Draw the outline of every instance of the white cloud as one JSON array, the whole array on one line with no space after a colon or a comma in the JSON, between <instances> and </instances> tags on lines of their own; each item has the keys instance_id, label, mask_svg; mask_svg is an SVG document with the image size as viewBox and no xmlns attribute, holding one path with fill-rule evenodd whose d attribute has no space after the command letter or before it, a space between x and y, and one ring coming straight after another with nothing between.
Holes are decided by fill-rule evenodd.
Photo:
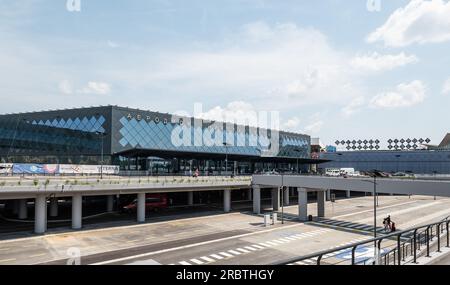
<instances>
[{"instance_id":1,"label":"white cloud","mask_svg":"<svg viewBox=\"0 0 450 285\"><path fill-rule=\"evenodd\" d=\"M445 81L442 91L443 94L450 94L450 78L449 78Z\"/></svg>"},{"instance_id":2,"label":"white cloud","mask_svg":"<svg viewBox=\"0 0 450 285\"><path fill-rule=\"evenodd\" d=\"M118 48L120 45L117 43L113 41L109 40L108 42L107 40L107 45L111 48Z\"/></svg>"},{"instance_id":3,"label":"white cloud","mask_svg":"<svg viewBox=\"0 0 450 285\"><path fill-rule=\"evenodd\" d=\"M365 98L361 96L354 99L346 106L341 110L344 115L348 117L359 111L364 106L365 102Z\"/></svg>"},{"instance_id":4,"label":"white cloud","mask_svg":"<svg viewBox=\"0 0 450 285\"><path fill-rule=\"evenodd\" d=\"M291 131L294 132L299 131L299 127L301 120L297 116L293 116L295 117L290 118L282 124L283 130Z\"/></svg>"},{"instance_id":5,"label":"white cloud","mask_svg":"<svg viewBox=\"0 0 450 285\"><path fill-rule=\"evenodd\" d=\"M381 93L372 98L370 102L371 107L378 108L384 108L389 109L412 106L423 102L426 96L426 87L424 83L418 80L416 80L409 83L404 83L397 86L395 90Z\"/></svg>"},{"instance_id":6,"label":"white cloud","mask_svg":"<svg viewBox=\"0 0 450 285\"><path fill-rule=\"evenodd\" d=\"M88 82L87 86L83 88L78 91L80 93L86 94L90 94L105 95L110 93L111 89L109 84L104 82L95 82L92 81Z\"/></svg>"},{"instance_id":7,"label":"white cloud","mask_svg":"<svg viewBox=\"0 0 450 285\"><path fill-rule=\"evenodd\" d=\"M205 120L214 121L227 122L253 126L258 126L258 113L252 104L242 101L234 101L229 103L224 107L218 106L214 107L207 111L194 114L195 117Z\"/></svg>"},{"instance_id":8,"label":"white cloud","mask_svg":"<svg viewBox=\"0 0 450 285\"><path fill-rule=\"evenodd\" d=\"M374 71L378 71L391 70L398 67L413 63L416 63L420 60L414 55L407 55L403 52L396 55L392 55L388 54L384 55L374 52L370 54L357 56L352 59L351 63L352 67L362 70Z\"/></svg>"},{"instance_id":9,"label":"white cloud","mask_svg":"<svg viewBox=\"0 0 450 285\"><path fill-rule=\"evenodd\" d=\"M200 94L208 94L225 98L229 101L236 101L245 96L258 108L277 110L293 109L300 106L325 103L339 103L346 99L350 100L360 94L359 80L355 76L355 72L348 66L349 57L335 50L320 31L310 28L302 28L290 23L271 25L261 22L246 25L230 35L222 42L199 43L195 48L185 47L183 52L166 52L157 58L145 58L140 61L152 69L141 70L132 75L128 74L126 80L131 80L130 85L145 88L164 85L173 93L191 94L194 101L204 100ZM123 73L114 75L124 80Z\"/></svg>"},{"instance_id":10,"label":"white cloud","mask_svg":"<svg viewBox=\"0 0 450 285\"><path fill-rule=\"evenodd\" d=\"M73 93L73 89L71 84L68 80L64 80L59 83L59 90L64 94L71 94Z\"/></svg>"},{"instance_id":11,"label":"white cloud","mask_svg":"<svg viewBox=\"0 0 450 285\"><path fill-rule=\"evenodd\" d=\"M382 41L385 46L399 47L409 45L415 43L423 44L428 43L437 43L450 40L450 2L441 0L423 1L425 0L413 0L404 7L397 9L382 26L368 36L367 41L371 43Z\"/></svg>"},{"instance_id":12,"label":"white cloud","mask_svg":"<svg viewBox=\"0 0 450 285\"><path fill-rule=\"evenodd\" d=\"M316 134L320 131L324 124L325 123L321 120L318 120L306 126L305 129L306 133Z\"/></svg>"}]
</instances>

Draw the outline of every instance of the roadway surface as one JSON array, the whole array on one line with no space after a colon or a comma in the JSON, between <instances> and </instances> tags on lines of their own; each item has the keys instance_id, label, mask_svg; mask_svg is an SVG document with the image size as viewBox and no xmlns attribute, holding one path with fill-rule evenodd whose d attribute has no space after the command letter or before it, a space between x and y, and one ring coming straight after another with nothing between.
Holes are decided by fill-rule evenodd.
<instances>
[{"instance_id":1,"label":"roadway surface","mask_svg":"<svg viewBox=\"0 0 450 285\"><path fill-rule=\"evenodd\" d=\"M304 223L296 222L295 217L298 208L294 205L284 208L287 218L284 225L280 223L264 228L262 216L257 216L243 210L226 214L215 211L211 211L188 217L174 216L171 220L161 221L149 220L144 224L98 229L90 229L74 232L52 233L42 236L35 236L0 240L0 265L7 264L66 264L72 252L81 252L80 264L173 264L184 265L207 264L269 264L290 258L340 246L349 243L372 238L373 232L372 196L356 198L339 200L335 203L326 202L326 219ZM390 213L399 230L442 219L450 215L450 199L418 196L381 196L379 200L378 217L378 225L381 225L382 219ZM308 211L312 214L316 213L316 203L308 204ZM334 262L343 262L349 259L344 257L334 256ZM379 228L379 234L383 234L383 230Z\"/></svg>"}]
</instances>

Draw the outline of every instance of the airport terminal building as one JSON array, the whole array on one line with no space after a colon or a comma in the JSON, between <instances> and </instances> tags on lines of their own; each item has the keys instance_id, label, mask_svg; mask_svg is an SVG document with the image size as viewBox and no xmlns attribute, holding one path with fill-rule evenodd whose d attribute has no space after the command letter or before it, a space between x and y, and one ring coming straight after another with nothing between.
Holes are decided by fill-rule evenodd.
<instances>
[{"instance_id":1,"label":"airport terminal building","mask_svg":"<svg viewBox=\"0 0 450 285\"><path fill-rule=\"evenodd\" d=\"M391 173L401 172L419 174L450 174L450 134L447 134L439 145L426 145L426 149L416 150L396 149L398 150L362 150L348 151L326 152L320 153L320 158L330 161L320 165L320 169L333 168L353 168L357 171L371 171L375 169Z\"/></svg>"},{"instance_id":2,"label":"airport terminal building","mask_svg":"<svg viewBox=\"0 0 450 285\"><path fill-rule=\"evenodd\" d=\"M0 115L0 163L44 163L67 164L103 164L120 165L121 170L139 170L162 174L169 173L181 173L195 169L216 174L233 171L237 174L253 173L259 170L270 170L274 169L293 170L307 171L310 165L321 161L311 158L310 139L308 135L257 128L246 126L206 121L189 117L181 117L169 114L114 106L95 107L36 112Z\"/></svg>"}]
</instances>

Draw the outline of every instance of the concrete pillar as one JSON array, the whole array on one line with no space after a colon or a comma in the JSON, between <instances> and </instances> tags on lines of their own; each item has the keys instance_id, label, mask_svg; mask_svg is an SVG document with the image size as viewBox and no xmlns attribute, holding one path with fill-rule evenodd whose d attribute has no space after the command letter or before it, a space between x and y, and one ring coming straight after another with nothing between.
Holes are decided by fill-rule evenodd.
<instances>
[{"instance_id":1,"label":"concrete pillar","mask_svg":"<svg viewBox=\"0 0 450 285\"><path fill-rule=\"evenodd\" d=\"M317 206L318 214L317 212L318 217L325 217L325 191L318 191L317 194Z\"/></svg>"},{"instance_id":2,"label":"concrete pillar","mask_svg":"<svg viewBox=\"0 0 450 285\"><path fill-rule=\"evenodd\" d=\"M27 200L25 199L21 199L19 202L19 209L18 218L21 219L27 219L27 213L28 215L27 208Z\"/></svg>"},{"instance_id":3,"label":"concrete pillar","mask_svg":"<svg viewBox=\"0 0 450 285\"><path fill-rule=\"evenodd\" d=\"M72 229L81 229L82 227L82 195L80 194L74 194L76 195L72 196Z\"/></svg>"},{"instance_id":4,"label":"concrete pillar","mask_svg":"<svg viewBox=\"0 0 450 285\"><path fill-rule=\"evenodd\" d=\"M288 189L284 189L283 193L284 197L283 198L283 202L284 206L289 206L290 202L289 204L290 200L289 202L290 197L289 192L289 187Z\"/></svg>"},{"instance_id":5,"label":"concrete pillar","mask_svg":"<svg viewBox=\"0 0 450 285\"><path fill-rule=\"evenodd\" d=\"M13 213L14 215L18 215L19 213L19 200L13 200Z\"/></svg>"},{"instance_id":6,"label":"concrete pillar","mask_svg":"<svg viewBox=\"0 0 450 285\"><path fill-rule=\"evenodd\" d=\"M55 197L54 197L50 199L50 217L57 217L58 215L58 199Z\"/></svg>"},{"instance_id":7,"label":"concrete pillar","mask_svg":"<svg viewBox=\"0 0 450 285\"><path fill-rule=\"evenodd\" d=\"M231 190L225 188L223 198L224 199L223 204L224 202L224 212L230 212L231 206Z\"/></svg>"},{"instance_id":8,"label":"concrete pillar","mask_svg":"<svg viewBox=\"0 0 450 285\"><path fill-rule=\"evenodd\" d=\"M298 212L299 220L302 221L307 221L308 219L308 214L307 207L308 201L307 190L304 188L298 188Z\"/></svg>"},{"instance_id":9,"label":"concrete pillar","mask_svg":"<svg viewBox=\"0 0 450 285\"><path fill-rule=\"evenodd\" d=\"M145 222L146 209L145 205L146 195L145 193L139 193L137 196L137 222L141 223L144 222Z\"/></svg>"},{"instance_id":10,"label":"concrete pillar","mask_svg":"<svg viewBox=\"0 0 450 285\"><path fill-rule=\"evenodd\" d=\"M277 187L272 189L272 203L273 211L278 211L280 207L280 189Z\"/></svg>"},{"instance_id":11,"label":"concrete pillar","mask_svg":"<svg viewBox=\"0 0 450 285\"><path fill-rule=\"evenodd\" d=\"M113 212L114 200L114 195L108 195L107 198L107 212Z\"/></svg>"},{"instance_id":12,"label":"concrete pillar","mask_svg":"<svg viewBox=\"0 0 450 285\"><path fill-rule=\"evenodd\" d=\"M330 201L331 199L331 190L329 189L327 190L326 191L326 201Z\"/></svg>"},{"instance_id":13,"label":"concrete pillar","mask_svg":"<svg viewBox=\"0 0 450 285\"><path fill-rule=\"evenodd\" d=\"M258 214L260 214L261 210L261 190L259 185L254 185L252 186L253 194L253 213Z\"/></svg>"},{"instance_id":14,"label":"concrete pillar","mask_svg":"<svg viewBox=\"0 0 450 285\"><path fill-rule=\"evenodd\" d=\"M188 205L192 206L193 204L194 206L194 193L195 192L192 191L188 192Z\"/></svg>"},{"instance_id":15,"label":"concrete pillar","mask_svg":"<svg viewBox=\"0 0 450 285\"><path fill-rule=\"evenodd\" d=\"M250 202L252 199L252 189L248 189L247 194L247 198Z\"/></svg>"},{"instance_id":16,"label":"concrete pillar","mask_svg":"<svg viewBox=\"0 0 450 285\"><path fill-rule=\"evenodd\" d=\"M40 195L36 196L35 203L35 233L40 234L46 233L45 232L47 228L47 205L45 193Z\"/></svg>"},{"instance_id":17,"label":"concrete pillar","mask_svg":"<svg viewBox=\"0 0 450 285\"><path fill-rule=\"evenodd\" d=\"M347 190L349 191L346 191L346 196L347 198L351 198L351 191Z\"/></svg>"}]
</instances>

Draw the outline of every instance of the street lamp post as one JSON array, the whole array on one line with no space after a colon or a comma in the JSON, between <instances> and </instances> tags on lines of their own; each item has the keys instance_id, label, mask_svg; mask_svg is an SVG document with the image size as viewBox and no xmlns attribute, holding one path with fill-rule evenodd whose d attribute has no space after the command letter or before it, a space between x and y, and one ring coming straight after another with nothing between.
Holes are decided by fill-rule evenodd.
<instances>
[{"instance_id":1,"label":"street lamp post","mask_svg":"<svg viewBox=\"0 0 450 285\"><path fill-rule=\"evenodd\" d=\"M282 210L281 215L281 221L283 225L284 223L284 173L281 173L281 206Z\"/></svg>"},{"instance_id":2,"label":"street lamp post","mask_svg":"<svg viewBox=\"0 0 450 285\"><path fill-rule=\"evenodd\" d=\"M101 136L101 168L100 173L101 175L101 179L103 179L103 172L104 156L104 136L107 134L103 132L96 132L97 134Z\"/></svg>"},{"instance_id":3,"label":"street lamp post","mask_svg":"<svg viewBox=\"0 0 450 285\"><path fill-rule=\"evenodd\" d=\"M223 144L225 147L226 152L225 163L225 176L227 175L228 167L228 145L225 141Z\"/></svg>"},{"instance_id":4,"label":"street lamp post","mask_svg":"<svg viewBox=\"0 0 450 285\"><path fill-rule=\"evenodd\" d=\"M297 173L299 173L299 157L297 154L296 161ZM294 149L294 152L299 153L300 153L300 150L298 149Z\"/></svg>"},{"instance_id":5,"label":"street lamp post","mask_svg":"<svg viewBox=\"0 0 450 285\"><path fill-rule=\"evenodd\" d=\"M373 177L373 181L367 180L363 180L361 181L373 183L373 209L374 218L373 221L374 226L373 233L374 239L378 238L377 237L377 208L378 204L377 191L377 183L376 176L377 178L375 171L372 173ZM374 252L375 254L374 259L377 264L378 260L377 262L378 255L377 250L377 241L374 241Z\"/></svg>"}]
</instances>

